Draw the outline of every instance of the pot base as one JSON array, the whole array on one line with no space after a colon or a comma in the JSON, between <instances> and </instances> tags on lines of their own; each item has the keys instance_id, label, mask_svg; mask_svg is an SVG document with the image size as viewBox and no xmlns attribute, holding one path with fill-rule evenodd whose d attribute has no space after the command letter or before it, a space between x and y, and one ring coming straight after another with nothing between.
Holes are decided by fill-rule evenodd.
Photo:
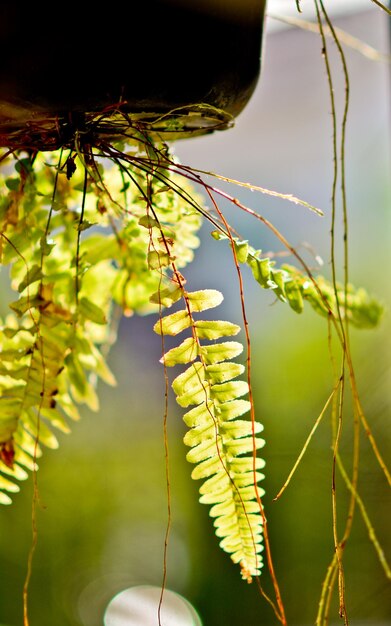
<instances>
[{"instance_id":1,"label":"pot base","mask_svg":"<svg viewBox=\"0 0 391 626\"><path fill-rule=\"evenodd\" d=\"M6 147L12 150L18 149L48 151L55 150L61 147L73 147L77 133L84 138L84 142L96 146L105 141L135 140L143 134L153 139L160 138L167 142L197 136L229 128L234 124L234 117L226 112L206 104L190 105L162 113L145 112L135 113L128 113L126 102L99 112L81 113L75 112L54 116L43 111L28 109L6 103L0 103L0 147Z\"/></svg>"}]
</instances>

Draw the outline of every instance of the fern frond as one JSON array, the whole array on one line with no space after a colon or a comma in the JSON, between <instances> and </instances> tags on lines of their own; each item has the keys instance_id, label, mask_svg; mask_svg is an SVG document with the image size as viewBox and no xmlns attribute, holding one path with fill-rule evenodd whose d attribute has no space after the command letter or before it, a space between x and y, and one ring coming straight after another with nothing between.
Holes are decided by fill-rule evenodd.
<instances>
[{"instance_id":1,"label":"fern frond","mask_svg":"<svg viewBox=\"0 0 391 626\"><path fill-rule=\"evenodd\" d=\"M349 285L346 298L344 285L337 283L337 294L332 283L322 276L315 276L316 286L310 278L297 268L288 264L284 264L279 268L275 268L275 262L267 257L263 257L261 250L256 250L250 246L248 242L235 238L231 238L218 231L213 231L212 236L218 240L226 240L235 246L235 250L238 261L249 266L256 281L263 288L272 291L280 301L287 302L296 313L302 313L306 300L320 316L328 317L329 311L337 317L338 305L342 317L347 317L350 323L357 328L372 328L378 325L384 312L384 308L380 302L371 296L362 288L356 289L353 285Z\"/></svg>"},{"instance_id":2,"label":"fern frond","mask_svg":"<svg viewBox=\"0 0 391 626\"><path fill-rule=\"evenodd\" d=\"M375 298L370 296L364 288L356 288L349 283L346 295L343 283L336 283L337 293L335 293L333 284L322 276L315 276L318 291L312 282L296 268L285 264L281 269L289 275L288 283L292 288L301 293L302 298L308 302L316 312L323 316L328 316L328 307L336 317L337 315L337 298L342 317L348 317L349 323L358 328L374 328L379 324L384 313L384 308L380 302ZM319 292L323 295L321 299Z\"/></svg>"},{"instance_id":3,"label":"fern frond","mask_svg":"<svg viewBox=\"0 0 391 626\"><path fill-rule=\"evenodd\" d=\"M220 547L231 555L232 562L240 564L243 578L250 582L252 577L260 574L262 566L262 518L257 500L264 492L257 484L265 477L258 470L264 468L264 460L253 457L255 451L264 445L264 440L256 436L263 428L261 424L238 418L248 413L251 407L249 401L240 398L248 394L248 383L242 380L234 380L246 370L242 364L231 360L240 355L243 349L242 343L235 341L216 341L225 337L238 334L241 328L235 324L220 320L215 321L194 319L193 315L219 305L223 299L222 294L214 289L194 292L182 292L186 308L161 318L153 328L159 334L176 336L190 327L192 335L164 354L161 360L167 367L183 364L190 366L175 378L172 384L178 404L184 408L195 406L184 414L183 419L190 430L185 434L184 443L191 448L186 458L196 466L192 473L192 479L205 479L200 488L200 502L211 506L210 514L213 518L217 536L221 538Z\"/></svg>"},{"instance_id":4,"label":"fern frond","mask_svg":"<svg viewBox=\"0 0 391 626\"><path fill-rule=\"evenodd\" d=\"M67 433L70 429L65 418L78 419L79 415L75 402L84 402L92 409L99 408L94 386L89 379L89 371L93 372L111 385L115 382L98 349L91 340L84 325L76 329L74 323L52 314L48 302L43 311L35 312L35 320L28 329L21 326L18 333L15 326L19 321L11 316L7 320L12 326L2 326L0 341L0 355L2 362L0 369L0 440L2 448L2 472L8 467L8 474L17 479L21 478L19 468L24 466L31 470L35 468L34 460L41 455L41 445L54 449L58 447L58 441L52 429Z\"/></svg>"}]
</instances>

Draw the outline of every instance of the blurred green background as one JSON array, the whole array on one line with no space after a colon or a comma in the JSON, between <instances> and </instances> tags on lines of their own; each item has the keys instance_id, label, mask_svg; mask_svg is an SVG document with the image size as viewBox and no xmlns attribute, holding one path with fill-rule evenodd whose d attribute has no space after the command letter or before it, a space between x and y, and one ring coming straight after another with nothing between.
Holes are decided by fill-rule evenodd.
<instances>
[{"instance_id":1,"label":"blurred green background","mask_svg":"<svg viewBox=\"0 0 391 626\"><path fill-rule=\"evenodd\" d=\"M96 415L86 410L70 436L60 436L60 451L45 451L38 475L41 504L38 513L39 536L30 588L30 626L102 626L105 607L117 592L137 584L161 585L167 508L163 435L164 380L160 364L160 339L152 332L155 316L121 320L118 341L108 360L119 383L114 389L100 385L101 409ZM331 512L331 432L328 417L322 423L288 490L278 502L273 503L332 387L332 371L328 357L326 324L308 308L301 317L260 290L245 272L245 290L253 349L253 379L257 417L265 426L266 492L265 501L274 559L290 625L303 626L314 623L322 581L333 552ZM231 131L178 143L175 151L182 162L286 193L292 193L324 209L326 216L322 219L293 204L232 188L231 193L273 221L314 266L315 262L304 246L309 243L326 262L322 271L329 275L329 241L332 164L330 107L319 42L315 35L292 29L276 30L268 17L260 83L250 103ZM368 60L352 50L346 50L351 82L351 105L348 129L347 173L350 232L351 280L379 297L389 308L390 226L390 66ZM186 462L181 411L170 396L169 429L172 524L169 545L167 586L192 602L206 626L268 626L276 623L272 610L260 596L256 586L241 582L238 569L219 548L207 507L198 504L198 485L190 479L191 468ZM390 317L387 311L381 327L374 331L352 331L352 348L363 406L385 460L390 460ZM7 626L22 626L22 592L31 540L32 479L28 479L10 507L0 510L0 623ZM370 543L359 512L346 553L347 604L351 625L391 624L390 588ZM227 245L213 241L205 224L197 260L186 273L190 288L217 288L226 295L219 316L240 323L240 305L236 274ZM386 554L390 555L390 502L386 482L363 435L359 489ZM387 18L368 2L368 9L337 19L337 25L386 51L388 45ZM280 252L282 246L257 222L222 203L227 216L256 247ZM341 449L349 468L351 418L348 411ZM346 509L346 490L338 478L341 529ZM335 64L339 103L343 95L342 74ZM261 582L267 592L273 592L266 571ZM7 298L1 300L1 314L5 314ZM2 275L3 293L7 294L6 277ZM332 612L334 622L339 622L335 605Z\"/></svg>"}]
</instances>

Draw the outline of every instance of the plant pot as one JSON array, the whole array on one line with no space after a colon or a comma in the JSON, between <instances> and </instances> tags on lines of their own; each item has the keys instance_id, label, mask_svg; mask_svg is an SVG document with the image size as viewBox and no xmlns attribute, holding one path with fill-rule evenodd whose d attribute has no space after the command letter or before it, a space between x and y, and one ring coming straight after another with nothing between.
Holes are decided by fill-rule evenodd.
<instances>
[{"instance_id":1,"label":"plant pot","mask_svg":"<svg viewBox=\"0 0 391 626\"><path fill-rule=\"evenodd\" d=\"M76 5L61 5L61 12L53 9L53 3L43 2L23 5L13 2L2 2L0 8L0 41L2 62L0 69L0 145L9 146L9 134L31 130L39 122L58 124L63 120L81 119L86 115L118 110L153 125L159 130L186 136L225 127L241 112L253 93L259 76L263 19L265 0L160 0L145 0L139 3L129 2L99 10L95 2L81 1Z\"/></svg>"}]
</instances>

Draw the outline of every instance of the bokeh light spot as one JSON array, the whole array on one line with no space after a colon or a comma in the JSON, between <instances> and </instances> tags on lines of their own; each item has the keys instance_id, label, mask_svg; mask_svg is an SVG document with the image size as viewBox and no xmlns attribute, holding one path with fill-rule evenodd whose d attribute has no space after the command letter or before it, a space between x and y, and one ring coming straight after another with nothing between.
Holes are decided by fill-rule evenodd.
<instances>
[{"instance_id":1,"label":"bokeh light spot","mask_svg":"<svg viewBox=\"0 0 391 626\"><path fill-rule=\"evenodd\" d=\"M158 609L161 593L161 588L153 586L137 586L118 593L110 602L105 613L104 622L105 626L158 626ZM194 608L185 598L170 590L165 590L161 610L161 626L203 626L200 618Z\"/></svg>"}]
</instances>

